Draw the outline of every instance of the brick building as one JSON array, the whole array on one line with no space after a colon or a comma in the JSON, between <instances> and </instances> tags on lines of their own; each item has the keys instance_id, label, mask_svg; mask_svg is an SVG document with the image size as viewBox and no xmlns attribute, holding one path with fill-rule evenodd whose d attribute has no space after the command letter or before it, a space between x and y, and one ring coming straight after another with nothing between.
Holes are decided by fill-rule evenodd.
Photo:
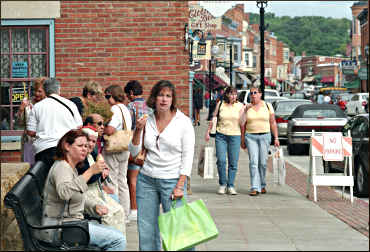
<instances>
[{"instance_id":1,"label":"brick building","mask_svg":"<svg viewBox=\"0 0 370 252\"><path fill-rule=\"evenodd\" d=\"M125 85L130 79L137 79L143 84L145 98L156 81L163 79L168 79L176 85L178 98L178 107L189 115L189 55L184 49L184 27L188 20L189 13L188 2L184 1L19 1L1 1L1 29L2 49L1 84L2 136L20 136L23 132L22 126L16 125L14 121L15 115L23 98L23 81L27 91L31 96L31 84L34 79L41 76L55 77L61 81L61 94L66 97L81 95L83 85L90 80L98 81L104 88L112 84ZM1 161L19 161L19 154L10 150L6 151L2 148ZM15 64L20 65L16 72Z\"/></svg>"},{"instance_id":2,"label":"brick building","mask_svg":"<svg viewBox=\"0 0 370 252\"><path fill-rule=\"evenodd\" d=\"M358 74L358 75L361 80L361 91L364 92L368 92L369 90L368 82L369 78L369 24L369 19L368 8L364 8L357 17L360 22L361 32L361 54L364 56L360 62L360 68Z\"/></svg>"}]
</instances>

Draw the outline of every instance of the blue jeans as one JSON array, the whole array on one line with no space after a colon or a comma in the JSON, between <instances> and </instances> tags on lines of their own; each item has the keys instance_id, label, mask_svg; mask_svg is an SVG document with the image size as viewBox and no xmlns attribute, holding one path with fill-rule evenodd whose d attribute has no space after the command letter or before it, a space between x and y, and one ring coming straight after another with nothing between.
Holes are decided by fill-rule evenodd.
<instances>
[{"instance_id":1,"label":"blue jeans","mask_svg":"<svg viewBox=\"0 0 370 252\"><path fill-rule=\"evenodd\" d=\"M223 186L227 185L227 187L234 187L235 176L236 176L238 164L240 148L240 144L241 138L240 136L232 136L226 135L216 132L215 142L216 148L217 165L219 178L219 185ZM228 159L228 179L226 179L226 152Z\"/></svg>"},{"instance_id":2,"label":"blue jeans","mask_svg":"<svg viewBox=\"0 0 370 252\"><path fill-rule=\"evenodd\" d=\"M245 137L246 145L248 150L249 158L249 164L251 183L251 191L255 190L261 193L261 189L266 187L266 183L265 179L267 163L268 155L268 150L271 140L271 134L267 133L262 135L246 133Z\"/></svg>"},{"instance_id":3,"label":"blue jeans","mask_svg":"<svg viewBox=\"0 0 370 252\"><path fill-rule=\"evenodd\" d=\"M104 250L111 251L124 251L126 247L126 237L119 231L111 227L106 225L89 222L90 245L98 246L100 248Z\"/></svg>"},{"instance_id":4,"label":"blue jeans","mask_svg":"<svg viewBox=\"0 0 370 252\"><path fill-rule=\"evenodd\" d=\"M139 173L137 180L136 194L137 208L138 206L137 218L139 238L139 250L160 251L161 249L161 243L158 223L158 219L160 212L160 204L162 204L163 212L168 212L171 207L172 201L170 197L179 179L161 179L155 178ZM181 206L182 202L181 199L176 201L176 207ZM186 200L186 182L184 188L184 196Z\"/></svg>"}]
</instances>

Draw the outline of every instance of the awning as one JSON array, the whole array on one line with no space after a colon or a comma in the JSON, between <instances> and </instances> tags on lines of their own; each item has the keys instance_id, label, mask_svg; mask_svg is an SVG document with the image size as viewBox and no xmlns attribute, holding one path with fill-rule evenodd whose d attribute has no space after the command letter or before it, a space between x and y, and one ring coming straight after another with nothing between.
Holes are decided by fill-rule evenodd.
<instances>
[{"instance_id":1,"label":"awning","mask_svg":"<svg viewBox=\"0 0 370 252\"><path fill-rule=\"evenodd\" d=\"M358 88L360 87L360 83L361 83L359 79L355 79L354 81L350 82L348 82L344 83L344 87L349 88L353 88L351 89Z\"/></svg>"},{"instance_id":2,"label":"awning","mask_svg":"<svg viewBox=\"0 0 370 252\"><path fill-rule=\"evenodd\" d=\"M324 83L330 82L334 82L334 76L324 76L323 78L322 76L321 82Z\"/></svg>"},{"instance_id":3,"label":"awning","mask_svg":"<svg viewBox=\"0 0 370 252\"><path fill-rule=\"evenodd\" d=\"M241 79L247 83L249 85L253 84L252 83L246 76L245 74L241 73L237 73L240 78Z\"/></svg>"},{"instance_id":4,"label":"awning","mask_svg":"<svg viewBox=\"0 0 370 252\"><path fill-rule=\"evenodd\" d=\"M307 76L301 81L304 82L312 82L314 79L313 75L312 77Z\"/></svg>"},{"instance_id":5,"label":"awning","mask_svg":"<svg viewBox=\"0 0 370 252\"><path fill-rule=\"evenodd\" d=\"M219 77L223 82L224 83L229 86L230 80L229 76L225 73L225 69L222 67L217 67L216 70L214 77L215 76Z\"/></svg>"}]
</instances>

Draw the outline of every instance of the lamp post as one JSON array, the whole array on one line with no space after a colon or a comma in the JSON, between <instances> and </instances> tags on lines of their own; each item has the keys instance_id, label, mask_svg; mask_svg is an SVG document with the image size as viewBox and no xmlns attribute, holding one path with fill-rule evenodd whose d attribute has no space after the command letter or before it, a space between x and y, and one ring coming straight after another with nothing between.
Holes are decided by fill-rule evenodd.
<instances>
[{"instance_id":1,"label":"lamp post","mask_svg":"<svg viewBox=\"0 0 370 252\"><path fill-rule=\"evenodd\" d=\"M230 86L232 86L232 77L233 65L233 61L232 48L233 44L231 42L229 50L230 62L229 74L230 76Z\"/></svg>"},{"instance_id":2,"label":"lamp post","mask_svg":"<svg viewBox=\"0 0 370 252\"><path fill-rule=\"evenodd\" d=\"M265 89L264 76L265 71L264 62L264 32L266 28L264 24L264 16L265 10L264 10L267 6L267 0L257 0L257 7L260 8L260 27L259 25L260 33L260 79L261 83L262 99L264 100Z\"/></svg>"}]
</instances>

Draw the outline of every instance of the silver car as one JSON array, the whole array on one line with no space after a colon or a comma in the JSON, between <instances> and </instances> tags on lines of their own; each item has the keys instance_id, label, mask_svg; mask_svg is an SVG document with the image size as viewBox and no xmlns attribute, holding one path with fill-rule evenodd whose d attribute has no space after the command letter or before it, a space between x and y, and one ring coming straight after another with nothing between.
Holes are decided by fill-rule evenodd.
<instances>
[{"instance_id":1,"label":"silver car","mask_svg":"<svg viewBox=\"0 0 370 252\"><path fill-rule=\"evenodd\" d=\"M312 104L312 101L304 99L286 99L284 100L280 100L276 101L273 103L273 107L275 112L275 117L277 125L278 131L278 135L280 140L283 139L283 140L287 139L288 117L290 116L297 106L304 104Z\"/></svg>"},{"instance_id":2,"label":"silver car","mask_svg":"<svg viewBox=\"0 0 370 252\"><path fill-rule=\"evenodd\" d=\"M315 135L320 135L324 132L341 132L344 126L348 120L344 112L340 108L339 106L331 104L303 104L305 105L300 105L293 111L292 115L288 117L288 130L287 134L288 136L287 149L289 155L293 155L299 151L300 153L301 147L309 147L310 142L310 138L312 134L312 130L315 130Z\"/></svg>"}]
</instances>

